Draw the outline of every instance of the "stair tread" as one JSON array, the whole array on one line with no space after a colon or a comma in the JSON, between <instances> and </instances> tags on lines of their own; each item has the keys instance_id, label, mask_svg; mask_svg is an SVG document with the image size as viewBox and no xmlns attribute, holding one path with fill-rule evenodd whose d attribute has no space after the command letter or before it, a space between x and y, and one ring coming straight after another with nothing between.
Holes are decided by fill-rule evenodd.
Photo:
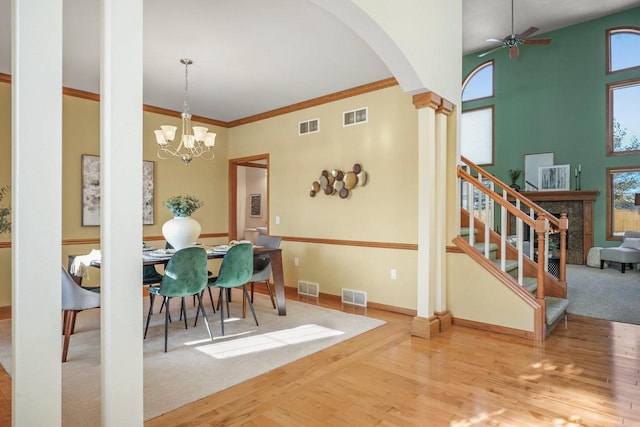
<instances>
[{"instance_id":1,"label":"stair tread","mask_svg":"<svg viewBox=\"0 0 640 427\"><path fill-rule=\"evenodd\" d=\"M518 261L516 260L510 259L506 259L505 262L505 272L509 272L514 270L518 268ZM501 260L497 259L498 260L494 260L495 263L500 269L501 265Z\"/></svg>"},{"instance_id":2,"label":"stair tread","mask_svg":"<svg viewBox=\"0 0 640 427\"><path fill-rule=\"evenodd\" d=\"M473 246L477 249L483 252L485 247L485 243L483 242L475 242ZM498 244L490 242L489 245L489 246L490 251L497 251L498 247L499 247Z\"/></svg>"},{"instance_id":3,"label":"stair tread","mask_svg":"<svg viewBox=\"0 0 640 427\"><path fill-rule=\"evenodd\" d=\"M551 325L560 317L565 313L569 303L568 299L547 296L545 299L545 307L546 321L547 325Z\"/></svg>"},{"instance_id":4,"label":"stair tread","mask_svg":"<svg viewBox=\"0 0 640 427\"><path fill-rule=\"evenodd\" d=\"M468 236L470 233L470 228L468 227L461 227L460 230L460 235L463 236ZM474 234L477 234L478 230L477 228L474 228Z\"/></svg>"},{"instance_id":5,"label":"stair tread","mask_svg":"<svg viewBox=\"0 0 640 427\"><path fill-rule=\"evenodd\" d=\"M537 290L537 278L535 277L523 277L523 287L524 287L530 292L535 294Z\"/></svg>"}]
</instances>

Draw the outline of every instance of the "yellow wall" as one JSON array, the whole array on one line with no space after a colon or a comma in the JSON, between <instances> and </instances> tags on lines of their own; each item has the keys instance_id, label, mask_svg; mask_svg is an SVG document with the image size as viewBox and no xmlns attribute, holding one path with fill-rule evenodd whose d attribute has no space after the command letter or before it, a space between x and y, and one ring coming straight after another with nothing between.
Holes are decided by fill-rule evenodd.
<instances>
[{"instance_id":1,"label":"yellow wall","mask_svg":"<svg viewBox=\"0 0 640 427\"><path fill-rule=\"evenodd\" d=\"M187 167L178 159L161 160L157 158L154 131L162 124L173 124L180 127L180 119L144 112L143 145L143 159L155 162L154 224L143 226L144 237L162 237L161 225L172 217L170 211L162 205L162 201L174 194L192 194L204 201L204 205L193 216L202 225L202 233L227 233L228 223L227 196L228 192L227 177L228 164L227 159L227 129L205 124L212 131L217 133L215 149L216 157L213 161L194 159ZM63 186L62 239L99 239L99 227L82 227L81 158L83 154L99 155L100 121L99 102L70 96L63 96ZM0 83L0 177L0 186L11 183L10 95L10 84ZM11 304L11 265L9 248L0 248L0 307ZM100 245L94 244L65 244L62 248L62 263L66 266L68 254L85 254ZM97 271L89 276L88 284L99 283L99 275ZM227 241L223 238L201 239L203 243L219 243ZM0 242L10 242L10 234L2 234ZM164 241L149 242L159 247L164 246ZM210 261L214 266L218 261Z\"/></svg>"},{"instance_id":2,"label":"yellow wall","mask_svg":"<svg viewBox=\"0 0 640 427\"><path fill-rule=\"evenodd\" d=\"M534 328L533 319L533 309L507 288L496 280L493 276L465 254L447 253L448 295L448 307L452 315L456 318L532 332Z\"/></svg>"},{"instance_id":3,"label":"yellow wall","mask_svg":"<svg viewBox=\"0 0 640 427\"><path fill-rule=\"evenodd\" d=\"M193 215L202 225L202 233L226 233L228 226L228 159L264 153L270 153L270 234L298 238L331 239L359 242L417 245L417 113L410 96L396 86L374 92L230 129L217 128L216 157L213 161L194 160L186 167L179 159L156 160L153 130L166 123L179 125L178 119L144 112L144 160L155 160L155 225L144 226L144 236L161 236L161 225L171 217L169 212L160 202L172 194L187 193L198 196L206 204ZM286 241L282 244L285 264L285 284L295 287L299 279L319 283L321 292L339 295L343 287L367 292L369 301L410 309L416 309L417 267L417 250L395 249ZM81 154L99 154L99 105L96 101L64 96L63 240L99 238L99 228L81 226ZM320 194L313 198L309 194L312 182L320 176L322 170L337 168L348 172L357 161L369 175L365 187L356 187L348 199ZM348 127L342 127L342 112L368 106L369 123ZM10 304L10 266L8 255L1 262L0 306ZM320 118L320 133L298 136L298 121ZM63 261L66 265L67 255L88 253L95 244L63 245ZM0 85L3 90L1 104L8 103L9 85ZM2 145L2 159L10 155L9 143ZM397 280L390 280L390 269L397 269ZM215 238L204 243L219 243L227 238ZM89 283L97 282L100 274L92 274ZM294 266L293 257L299 257L299 267ZM275 216L280 216L280 224L275 224ZM159 246L165 242L151 242ZM8 120L4 113L1 120Z\"/></svg>"},{"instance_id":4,"label":"yellow wall","mask_svg":"<svg viewBox=\"0 0 640 427\"><path fill-rule=\"evenodd\" d=\"M270 233L277 236L355 241L417 244L417 111L413 106L411 97L396 86L385 89L230 129L229 157L238 158L263 153L270 154ZM286 285L296 286L298 280L319 282L321 292L339 295L342 287L367 291L369 301L412 309L416 309L417 265L417 251L286 241L282 243ZM317 180L323 169L351 170L354 163L360 163L369 176L365 187L356 187L347 199L319 194L312 198L309 194L313 181ZM342 112L368 106L369 123L347 127L342 127ZM320 132L298 136L298 122L320 118ZM397 269L398 280L390 280L391 268ZM293 256L299 257L300 267L294 267ZM280 224L275 223L276 216L280 216Z\"/></svg>"},{"instance_id":5,"label":"yellow wall","mask_svg":"<svg viewBox=\"0 0 640 427\"><path fill-rule=\"evenodd\" d=\"M10 184L11 178L11 107L10 103L11 95L11 88L9 84L4 83L0 83L0 187ZM0 234L0 307L9 305L11 301L11 264L10 249L1 247L3 242L10 242L11 238L10 233ZM10 206L11 193L7 193L2 203L2 206Z\"/></svg>"}]
</instances>

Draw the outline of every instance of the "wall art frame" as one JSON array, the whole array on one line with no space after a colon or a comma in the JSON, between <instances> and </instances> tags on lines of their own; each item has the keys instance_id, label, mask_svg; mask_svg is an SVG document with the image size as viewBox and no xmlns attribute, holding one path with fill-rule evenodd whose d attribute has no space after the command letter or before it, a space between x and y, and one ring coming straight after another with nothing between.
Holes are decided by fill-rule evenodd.
<instances>
[{"instance_id":1,"label":"wall art frame","mask_svg":"<svg viewBox=\"0 0 640 427\"><path fill-rule=\"evenodd\" d=\"M262 217L262 207L261 203L262 199L262 194L249 194L249 217Z\"/></svg>"},{"instance_id":2,"label":"wall art frame","mask_svg":"<svg viewBox=\"0 0 640 427\"><path fill-rule=\"evenodd\" d=\"M100 156L83 154L81 161L82 187L82 226L100 226ZM142 203L143 225L150 225L154 224L155 165L154 161L143 161L143 178Z\"/></svg>"},{"instance_id":3,"label":"wall art frame","mask_svg":"<svg viewBox=\"0 0 640 427\"><path fill-rule=\"evenodd\" d=\"M525 154L524 159L525 164L524 191L539 191L539 167L544 166L549 166L554 165L554 153L552 152L545 153Z\"/></svg>"},{"instance_id":4,"label":"wall art frame","mask_svg":"<svg viewBox=\"0 0 640 427\"><path fill-rule=\"evenodd\" d=\"M540 191L569 191L571 178L569 163L564 165L540 166L539 169L539 175L538 179Z\"/></svg>"}]
</instances>

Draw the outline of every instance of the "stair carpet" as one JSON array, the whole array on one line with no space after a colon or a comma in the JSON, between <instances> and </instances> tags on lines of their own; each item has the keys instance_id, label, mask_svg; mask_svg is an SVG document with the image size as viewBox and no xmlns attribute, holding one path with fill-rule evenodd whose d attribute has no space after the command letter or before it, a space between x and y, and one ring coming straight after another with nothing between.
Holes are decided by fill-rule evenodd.
<instances>
[{"instance_id":1,"label":"stair carpet","mask_svg":"<svg viewBox=\"0 0 640 427\"><path fill-rule=\"evenodd\" d=\"M548 335L563 317L566 323L566 312L569 302L567 299L555 297L545 296L545 310L547 330L545 335ZM523 282L522 286L535 296L537 289L537 277L523 277ZM517 278L517 274L518 264L517 260L509 259L505 259L505 272L515 278ZM500 262L496 257L498 246L495 242L489 244L490 259L500 268ZM473 245L475 249L483 253L485 252L485 242L478 242ZM460 234L465 240L469 241L469 228L462 227Z\"/></svg>"}]
</instances>

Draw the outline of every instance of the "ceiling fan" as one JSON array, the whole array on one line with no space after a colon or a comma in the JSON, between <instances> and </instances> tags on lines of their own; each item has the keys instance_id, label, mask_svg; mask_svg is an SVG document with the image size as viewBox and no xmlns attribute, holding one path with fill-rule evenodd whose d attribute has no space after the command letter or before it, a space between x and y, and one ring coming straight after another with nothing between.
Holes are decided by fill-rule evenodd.
<instances>
[{"instance_id":1,"label":"ceiling fan","mask_svg":"<svg viewBox=\"0 0 640 427\"><path fill-rule=\"evenodd\" d=\"M550 44L552 40L548 38L540 39L529 39L527 38L536 32L540 29L532 26L520 34L515 34L514 29L514 0L511 0L511 34L501 39L493 38L486 41L501 43L501 45L479 55L481 57L503 48L509 48L509 57L514 58L519 56L519 46L524 45L531 45Z\"/></svg>"}]
</instances>

